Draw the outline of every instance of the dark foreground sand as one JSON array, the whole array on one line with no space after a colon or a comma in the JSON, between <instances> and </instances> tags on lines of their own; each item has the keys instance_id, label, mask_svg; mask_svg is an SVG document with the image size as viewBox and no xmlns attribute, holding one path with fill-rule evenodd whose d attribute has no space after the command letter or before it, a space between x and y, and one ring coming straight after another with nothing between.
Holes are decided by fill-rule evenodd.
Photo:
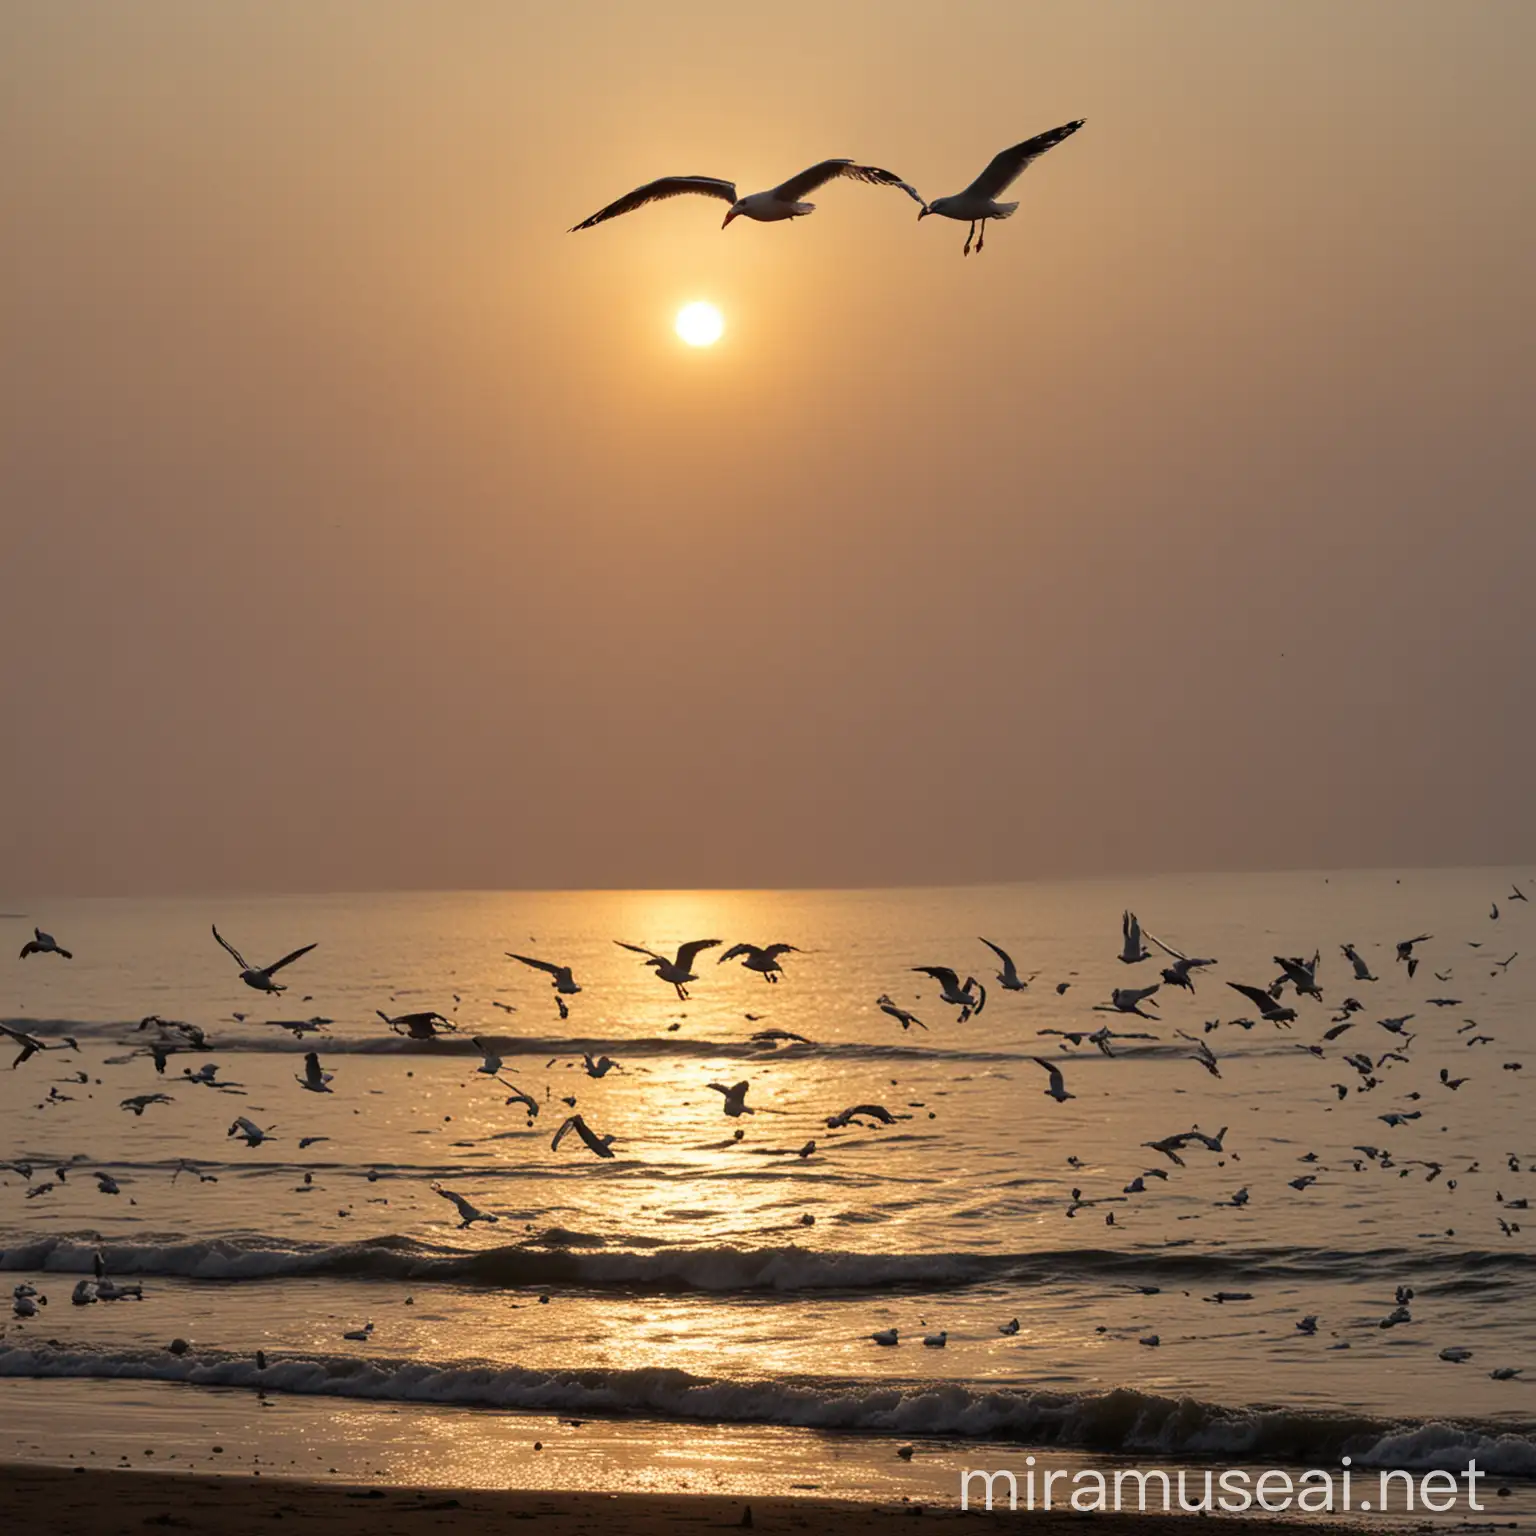
<instances>
[{"instance_id":1,"label":"dark foreground sand","mask_svg":"<svg viewBox=\"0 0 1536 1536\"><path fill-rule=\"evenodd\" d=\"M987 1513L898 1503L886 1506L807 1499L748 1500L707 1495L619 1495L531 1492L460 1492L407 1489L365 1490L333 1485L240 1477L0 1466L0 1531L7 1536L111 1536L173 1530L231 1536L291 1530L311 1536L417 1536L448 1532L479 1536L525 1529L547 1536L667 1536L744 1528L749 1508L751 1529L762 1532L828 1532L848 1536L892 1530L996 1531L1000 1528L1058 1536L1069 1528L1081 1536L1086 1517L1043 1513ZM1095 1529L1114 1536L1192 1536L1195 1517L1089 1516ZM1222 1536L1317 1532L1321 1527L1222 1518Z\"/></svg>"}]
</instances>

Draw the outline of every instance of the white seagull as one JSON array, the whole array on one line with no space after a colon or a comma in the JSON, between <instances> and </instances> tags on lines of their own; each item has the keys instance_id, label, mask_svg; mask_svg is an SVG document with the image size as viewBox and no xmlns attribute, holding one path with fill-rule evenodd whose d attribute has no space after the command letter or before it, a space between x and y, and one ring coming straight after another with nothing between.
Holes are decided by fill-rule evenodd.
<instances>
[{"instance_id":1,"label":"white seagull","mask_svg":"<svg viewBox=\"0 0 1536 1536\"><path fill-rule=\"evenodd\" d=\"M971 224L963 251L964 256L970 254L973 237L978 254L983 246L985 224L990 219L1009 219L1019 206L1017 202L1001 203L996 200L1036 158L1077 131L1085 120L1078 119L1035 136L997 154L978 177L963 191L954 195L937 198L924 206L918 216L920 220L929 214L936 214Z\"/></svg>"},{"instance_id":2,"label":"white seagull","mask_svg":"<svg viewBox=\"0 0 1536 1536\"><path fill-rule=\"evenodd\" d=\"M1002 969L996 973L996 979L1005 991L1021 991L1027 989L1029 982L1020 977L1014 961L1008 952L993 942L982 937L978 940L992 950L1002 964Z\"/></svg>"},{"instance_id":3,"label":"white seagull","mask_svg":"<svg viewBox=\"0 0 1536 1536\"><path fill-rule=\"evenodd\" d=\"M1374 981L1378 979L1371 971L1368 963L1358 953L1353 943L1347 943L1340 946L1342 954L1349 960L1353 968L1354 979L1365 981Z\"/></svg>"},{"instance_id":4,"label":"white seagull","mask_svg":"<svg viewBox=\"0 0 1536 1536\"><path fill-rule=\"evenodd\" d=\"M673 985L680 1000L688 1000L687 984L698 979L691 969L699 953L708 948L718 946L722 941L717 938L687 942L679 946L674 959L641 946L623 941L614 941L621 947L647 957L645 962L654 969L659 978Z\"/></svg>"},{"instance_id":5,"label":"white seagull","mask_svg":"<svg viewBox=\"0 0 1536 1536\"><path fill-rule=\"evenodd\" d=\"M1049 1086L1043 1091L1045 1095L1051 1097L1059 1103L1077 1097L1066 1089L1062 1072L1055 1063L1045 1058L1031 1058L1049 1073Z\"/></svg>"},{"instance_id":6,"label":"white seagull","mask_svg":"<svg viewBox=\"0 0 1536 1536\"><path fill-rule=\"evenodd\" d=\"M584 230L648 204L681 195L703 195L730 204L721 227L726 228L735 218L743 216L761 222L780 222L811 214L817 205L802 200L805 195L838 178L901 189L924 207L922 197L895 173L847 159L829 159L818 163L771 189L739 197L734 182L707 176L670 176L651 181L620 197L572 228L572 232Z\"/></svg>"},{"instance_id":7,"label":"white seagull","mask_svg":"<svg viewBox=\"0 0 1536 1536\"><path fill-rule=\"evenodd\" d=\"M240 980L254 989L269 993L276 993L286 990L285 986L273 980L275 973L309 952L316 947L315 942L301 947L268 966L259 968L249 965L240 953L221 936L215 924L211 929L216 940L231 956L241 968Z\"/></svg>"},{"instance_id":8,"label":"white seagull","mask_svg":"<svg viewBox=\"0 0 1536 1536\"><path fill-rule=\"evenodd\" d=\"M20 958L24 959L33 954L55 954L64 959L72 959L73 955L71 951L60 946L52 935L34 927L34 938L26 943L20 951Z\"/></svg>"}]
</instances>

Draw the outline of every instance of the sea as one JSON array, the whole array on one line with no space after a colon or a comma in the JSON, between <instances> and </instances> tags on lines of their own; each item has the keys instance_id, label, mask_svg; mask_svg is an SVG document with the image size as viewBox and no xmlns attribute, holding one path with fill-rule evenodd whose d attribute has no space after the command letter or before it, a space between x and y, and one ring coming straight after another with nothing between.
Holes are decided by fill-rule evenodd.
<instances>
[{"instance_id":1,"label":"sea","mask_svg":"<svg viewBox=\"0 0 1536 1536\"><path fill-rule=\"evenodd\" d=\"M491 892L6 902L0 922L0 1020L48 1045L0 1077L0 1460L252 1469L384 1483L824 1493L953 1503L956 1468L1062 1464L1485 1469L1513 1510L1536 1507L1536 1123L1536 882L1523 867L1188 876L871 891ZM1172 949L1203 960L1191 992L1164 982L1137 1016L1111 1010L1113 989L1153 986L1170 957L1120 960L1124 911ZM1320 999L1282 990L1294 1020L1269 1023L1229 981L1269 989L1283 958L1316 954ZM686 999L618 941L664 951L707 937ZM258 967L308 943L275 996L248 989L212 925ZM737 942L791 944L776 983L717 955ZM985 1005L967 1017L918 966L946 966L985 985ZM509 954L568 964L580 986L562 1019L550 979ZM432 1010L455 1028L412 1041L380 1018ZM608 1159L555 1132L572 1113L612 1142ZM16 958L36 924L73 952ZM984 937L1011 953L1025 986L1006 990ZM11 1315L17 1285L47 1297L30 1318ZM745 1081L747 1114L727 1116L722 1088ZM307 1051L317 1051L327 1092L303 1087ZM876 1004L883 995L921 1021L905 1027ZM442 1188L490 1218L468 1226ZM90 1300L99 1268L120 1298ZM1048 1095L1053 1065L1071 1098Z\"/></svg>"}]
</instances>

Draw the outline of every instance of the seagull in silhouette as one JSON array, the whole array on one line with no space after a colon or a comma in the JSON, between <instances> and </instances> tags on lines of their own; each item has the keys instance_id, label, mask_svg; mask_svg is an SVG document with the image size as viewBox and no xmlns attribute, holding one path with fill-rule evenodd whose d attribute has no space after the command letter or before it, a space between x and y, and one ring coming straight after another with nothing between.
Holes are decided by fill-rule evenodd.
<instances>
[{"instance_id":1,"label":"seagull in silhouette","mask_svg":"<svg viewBox=\"0 0 1536 1536\"><path fill-rule=\"evenodd\" d=\"M642 946L622 941L614 941L621 947L646 957L646 964L652 968L660 979L673 985L680 1000L688 1000L687 984L698 979L691 968L702 951L719 945L722 941L717 938L693 941L680 945L673 959Z\"/></svg>"},{"instance_id":2,"label":"seagull in silhouette","mask_svg":"<svg viewBox=\"0 0 1536 1536\"><path fill-rule=\"evenodd\" d=\"M1248 998L1259 1010L1263 1020L1279 1025L1293 1022L1298 1018L1295 1009L1278 1003L1267 990L1240 983L1230 982L1226 984Z\"/></svg>"},{"instance_id":3,"label":"seagull in silhouette","mask_svg":"<svg viewBox=\"0 0 1536 1536\"><path fill-rule=\"evenodd\" d=\"M248 1147L255 1148L267 1140L273 1139L268 1131L264 1130L248 1118L243 1116L237 1118L228 1130L227 1137L241 1137Z\"/></svg>"},{"instance_id":4,"label":"seagull in silhouette","mask_svg":"<svg viewBox=\"0 0 1536 1536\"><path fill-rule=\"evenodd\" d=\"M720 1093L724 1096L723 1111L726 1116L733 1118L746 1114L755 1114L755 1110L745 1104L745 1097L751 1085L746 1081L742 1081L728 1087L717 1082L710 1082L707 1087Z\"/></svg>"},{"instance_id":5,"label":"seagull in silhouette","mask_svg":"<svg viewBox=\"0 0 1536 1536\"><path fill-rule=\"evenodd\" d=\"M554 1134L550 1149L557 1151L568 1133L574 1132L595 1156L612 1159L615 1155L610 1145L616 1138L612 1135L599 1136L592 1131L579 1113L567 1118Z\"/></svg>"},{"instance_id":6,"label":"seagull in silhouette","mask_svg":"<svg viewBox=\"0 0 1536 1536\"><path fill-rule=\"evenodd\" d=\"M244 958L219 932L215 924L211 930L216 940L236 962L241 968L240 979L251 988L268 993L276 993L286 990L285 986L273 980L276 973L317 947L315 943L305 945L266 967L252 967Z\"/></svg>"},{"instance_id":7,"label":"seagull in silhouette","mask_svg":"<svg viewBox=\"0 0 1536 1536\"><path fill-rule=\"evenodd\" d=\"M1512 883L1512 889L1510 895L1505 899L1510 900L1528 901L1527 897L1518 885Z\"/></svg>"},{"instance_id":8,"label":"seagull in silhouette","mask_svg":"<svg viewBox=\"0 0 1536 1536\"><path fill-rule=\"evenodd\" d=\"M1056 1102L1061 1103L1077 1097L1066 1089L1063 1075L1058 1065L1046 1058L1034 1057L1035 1063L1045 1069L1049 1075L1049 1084L1043 1091L1044 1095L1053 1098Z\"/></svg>"},{"instance_id":9,"label":"seagull in silhouette","mask_svg":"<svg viewBox=\"0 0 1536 1536\"><path fill-rule=\"evenodd\" d=\"M707 176L670 176L651 181L615 200L574 227L571 232L582 231L660 200L685 195L702 195L730 204L721 227L725 228L738 216L761 222L779 222L809 215L817 205L803 200L805 196L835 179L849 179L867 184L893 187L905 192L922 206L923 200L914 189L893 172L847 159L823 160L769 190L739 196L734 182Z\"/></svg>"},{"instance_id":10,"label":"seagull in silhouette","mask_svg":"<svg viewBox=\"0 0 1536 1536\"><path fill-rule=\"evenodd\" d=\"M876 1001L880 1010L899 1022L905 1032L912 1024L925 1030L929 1027L914 1014L900 1007L886 994L882 994Z\"/></svg>"},{"instance_id":11,"label":"seagull in silhouette","mask_svg":"<svg viewBox=\"0 0 1536 1536\"><path fill-rule=\"evenodd\" d=\"M1214 1053L1202 1039L1188 1034L1182 1030L1176 1030L1179 1036L1191 1042L1195 1047L1192 1058L1197 1061L1214 1077L1221 1078L1218 1060Z\"/></svg>"},{"instance_id":12,"label":"seagull in silhouette","mask_svg":"<svg viewBox=\"0 0 1536 1536\"><path fill-rule=\"evenodd\" d=\"M1019 206L1017 202L998 202L997 197L1008 188L1035 159L1083 127L1084 120L1079 119L1042 133L998 153L976 179L960 193L935 199L920 209L919 220L931 213L971 224L962 254L970 255L973 238L978 255L983 247L986 221L1009 219Z\"/></svg>"},{"instance_id":13,"label":"seagull in silhouette","mask_svg":"<svg viewBox=\"0 0 1536 1536\"><path fill-rule=\"evenodd\" d=\"M1161 971L1162 982L1194 992L1193 971L1217 964L1214 958L1200 958L1187 956L1150 933L1145 933L1144 937L1170 957L1174 963Z\"/></svg>"},{"instance_id":14,"label":"seagull in silhouette","mask_svg":"<svg viewBox=\"0 0 1536 1536\"><path fill-rule=\"evenodd\" d=\"M766 982L777 983L782 970L778 957L788 953L802 953L795 945L779 942L763 947L742 943L735 944L716 959L718 965L741 957L745 969L761 974Z\"/></svg>"},{"instance_id":15,"label":"seagull in silhouette","mask_svg":"<svg viewBox=\"0 0 1536 1536\"><path fill-rule=\"evenodd\" d=\"M1122 916L1122 929L1123 939L1122 948L1118 957L1121 962L1127 964L1135 964L1150 958L1150 953L1144 945L1141 926L1135 913L1125 909Z\"/></svg>"},{"instance_id":16,"label":"seagull in silhouette","mask_svg":"<svg viewBox=\"0 0 1536 1536\"><path fill-rule=\"evenodd\" d=\"M140 1095L125 1099L120 1102L120 1108L130 1111L140 1118L148 1106L161 1103L168 1104L174 1102L170 1095L162 1093Z\"/></svg>"},{"instance_id":17,"label":"seagull in silhouette","mask_svg":"<svg viewBox=\"0 0 1536 1536\"><path fill-rule=\"evenodd\" d=\"M1002 969L996 973L996 979L1004 990L1013 991L1021 991L1027 989L1029 982L1039 973L1034 971L1028 979L1021 978L1011 955L999 945L981 936L979 941L993 951L1000 961Z\"/></svg>"},{"instance_id":18,"label":"seagull in silhouette","mask_svg":"<svg viewBox=\"0 0 1536 1536\"><path fill-rule=\"evenodd\" d=\"M1414 946L1419 943L1429 941L1434 935L1425 933L1408 940L1396 942L1396 960L1400 963L1406 963L1409 977L1413 977L1419 963L1418 958L1413 955Z\"/></svg>"},{"instance_id":19,"label":"seagull in silhouette","mask_svg":"<svg viewBox=\"0 0 1536 1536\"><path fill-rule=\"evenodd\" d=\"M827 1117L825 1123L829 1129L842 1128L860 1118L872 1120L884 1125L889 1125L895 1122L896 1117L883 1106L875 1104L861 1104L844 1109L836 1115Z\"/></svg>"},{"instance_id":20,"label":"seagull in silhouette","mask_svg":"<svg viewBox=\"0 0 1536 1536\"><path fill-rule=\"evenodd\" d=\"M19 1047L19 1053L11 1063L12 1071L28 1060L35 1054L49 1048L45 1042L19 1029L0 1023L0 1035L8 1039Z\"/></svg>"},{"instance_id":21,"label":"seagull in silhouette","mask_svg":"<svg viewBox=\"0 0 1536 1536\"><path fill-rule=\"evenodd\" d=\"M1315 976L1321 953L1315 953L1311 961L1298 957L1288 957L1274 956L1274 960L1282 969L1283 979L1291 983L1298 995L1309 996L1321 1002L1322 992L1317 986Z\"/></svg>"},{"instance_id":22,"label":"seagull in silhouette","mask_svg":"<svg viewBox=\"0 0 1536 1536\"><path fill-rule=\"evenodd\" d=\"M1355 980L1374 981L1378 979L1371 971L1369 965L1358 953L1355 946L1351 943L1340 945L1342 954L1349 960L1353 968Z\"/></svg>"},{"instance_id":23,"label":"seagull in silhouette","mask_svg":"<svg viewBox=\"0 0 1536 1536\"><path fill-rule=\"evenodd\" d=\"M974 1015L979 1015L985 1004L986 994L984 986L974 976L968 976L962 985L954 969L941 966L919 966L911 968L914 972L924 974L939 982L941 987L940 1000L960 1008L958 1022L963 1024Z\"/></svg>"},{"instance_id":24,"label":"seagull in silhouette","mask_svg":"<svg viewBox=\"0 0 1536 1536\"><path fill-rule=\"evenodd\" d=\"M1141 988L1115 988L1112 994L1110 1003L1095 1005L1093 1011L1108 1011L1133 1014L1150 1020L1156 1016L1142 1011L1140 1004L1150 999L1160 988L1160 982Z\"/></svg>"},{"instance_id":25,"label":"seagull in silhouette","mask_svg":"<svg viewBox=\"0 0 1536 1536\"><path fill-rule=\"evenodd\" d=\"M481 1064L475 1069L477 1074L495 1077L500 1073L503 1067L503 1058L491 1043L478 1036L471 1037L472 1044L481 1052L482 1058Z\"/></svg>"},{"instance_id":26,"label":"seagull in silhouette","mask_svg":"<svg viewBox=\"0 0 1536 1536\"><path fill-rule=\"evenodd\" d=\"M496 1224L500 1218L493 1214L481 1210L461 1195L448 1189L435 1181L428 1186L435 1193L454 1205L460 1216L459 1226L461 1230L467 1229L477 1222Z\"/></svg>"},{"instance_id":27,"label":"seagull in silhouette","mask_svg":"<svg viewBox=\"0 0 1536 1536\"><path fill-rule=\"evenodd\" d=\"M395 1032L413 1040L422 1041L435 1039L440 1032L457 1032L458 1026L438 1012L430 1010L391 1016L377 1009L376 1014Z\"/></svg>"},{"instance_id":28,"label":"seagull in silhouette","mask_svg":"<svg viewBox=\"0 0 1536 1536\"><path fill-rule=\"evenodd\" d=\"M559 965L536 958L510 952L505 952L507 956L526 966L542 971L552 977L552 986L557 994L563 996L572 996L581 992L582 988L575 982L571 967Z\"/></svg>"},{"instance_id":29,"label":"seagull in silhouette","mask_svg":"<svg viewBox=\"0 0 1536 1536\"><path fill-rule=\"evenodd\" d=\"M512 1090L511 1094L505 1100L505 1105L521 1104L526 1110L531 1119L539 1114L540 1106L538 1102L525 1091L516 1085L504 1079L498 1078L502 1085Z\"/></svg>"},{"instance_id":30,"label":"seagull in silhouette","mask_svg":"<svg viewBox=\"0 0 1536 1536\"><path fill-rule=\"evenodd\" d=\"M297 1075L297 1080L304 1089L318 1093L329 1093L333 1091L329 1086L333 1078L333 1074L322 1070L318 1053L311 1050L304 1056L305 1072L301 1075Z\"/></svg>"},{"instance_id":31,"label":"seagull in silhouette","mask_svg":"<svg viewBox=\"0 0 1536 1536\"><path fill-rule=\"evenodd\" d=\"M24 959L34 954L55 954L64 959L68 960L73 958L73 953L59 945L52 935L34 927L34 937L24 945L20 952L20 958Z\"/></svg>"}]
</instances>

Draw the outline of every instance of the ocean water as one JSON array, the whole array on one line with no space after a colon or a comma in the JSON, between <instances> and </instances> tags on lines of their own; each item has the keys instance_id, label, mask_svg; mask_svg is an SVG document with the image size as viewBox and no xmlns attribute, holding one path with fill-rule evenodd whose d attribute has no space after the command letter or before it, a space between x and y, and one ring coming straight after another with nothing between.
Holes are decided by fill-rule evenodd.
<instances>
[{"instance_id":1,"label":"ocean water","mask_svg":"<svg viewBox=\"0 0 1536 1536\"><path fill-rule=\"evenodd\" d=\"M49 1305L0 1329L0 1402L80 1423L173 1385L210 1420L302 1400L450 1419L472 1441L511 1413L696 1429L695 1436L789 1435L806 1479L852 1438L1247 1464L1481 1466L1504 1479L1536 1478L1536 1225L1526 1221L1536 1157L1526 1078L1536 1075L1536 905L1508 899L1524 869L1189 877L886 892L495 893L12 904L0 927L0 1019L64 1047L0 1072L0 1159L32 1166L0 1171L0 1272L47 1295ZM1217 960L1189 994L1163 986L1153 1022L1094 1011L1116 986L1152 984L1160 965L1117 960L1124 906L1171 946ZM686 1002L614 939L665 949L698 937L796 944L777 986L706 952ZM1255 1011L1226 981L1269 985L1280 956L1321 950L1322 1002L1292 996L1293 1026L1232 1024ZM208 931L213 922L258 965L311 941L279 998L250 991ZM172 1054L159 1074L138 1021L149 1013L197 1023L214 1048ZM945 964L988 983L986 1008L964 1023L914 965ZM561 1020L547 978L504 957L511 949L570 963L583 988ZM419 1044L392 1034L376 1015L430 1008L457 1022L459 1033ZM144 1298L71 1305L99 1252L117 1283L142 1282ZM574 1138L550 1149L569 1100L617 1154L600 1161ZM496 1044L505 1078L538 1100L532 1118L479 1065L473 1035ZM895 1123L828 1129L826 1118L859 1102L885 1105ZM1004 992L981 934L1012 950L1029 988ZM35 919L76 956L13 958ZM1195 1127L1222 1140L1169 1158L1145 1144ZM1156 1037L1073 1046L1057 1033L1105 1025ZM753 1113L731 1120L709 1084L745 1081ZM465 1229L436 1181L498 1219ZM334 1076L327 1095L298 1084L308 1048ZM930 1026L905 1031L873 1004L885 992ZM1073 1099L1055 1103L1036 1055L1058 1061ZM226 1134L238 1115L272 1132L259 1148ZM1396 941L1422 934L1416 977L1394 959ZM1364 1005L1337 1039L1324 1040L1347 996ZM1355 981L1342 942L1353 942L1379 979ZM1220 1077L1202 1068L1183 1030L1215 1050ZM155 1091L171 1096L136 1117L120 1101ZM582 1069L584 1050L620 1063L599 1080ZM328 1019L303 1040L268 1021ZM210 1062L228 1090L186 1080ZM1374 1089L1344 1056L1370 1054ZM754 1043L770 1027L810 1043Z\"/></svg>"}]
</instances>

